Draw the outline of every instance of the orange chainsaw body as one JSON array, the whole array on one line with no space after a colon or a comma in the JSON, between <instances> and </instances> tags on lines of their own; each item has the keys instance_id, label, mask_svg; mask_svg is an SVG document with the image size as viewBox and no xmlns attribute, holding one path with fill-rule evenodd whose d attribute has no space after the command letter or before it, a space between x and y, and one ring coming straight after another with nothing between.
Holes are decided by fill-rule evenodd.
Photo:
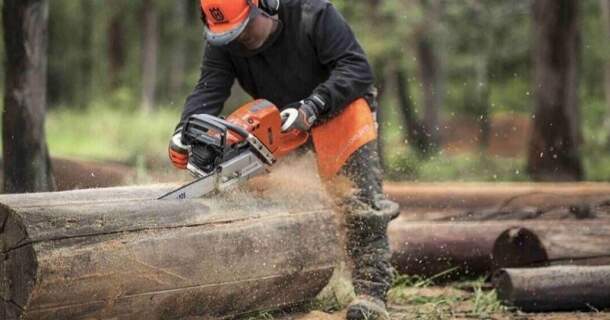
<instances>
[{"instance_id":1,"label":"orange chainsaw body","mask_svg":"<svg viewBox=\"0 0 610 320\"><path fill-rule=\"evenodd\" d=\"M258 139L272 153L275 158L280 158L303 145L309 138L309 133L294 130L286 132L281 132L282 120L280 114L280 110L272 103L266 100L256 100L246 104L239 108L226 118L227 121L237 125L245 129ZM229 144L239 143L245 139L236 133L231 132L228 137Z\"/></svg>"}]
</instances>

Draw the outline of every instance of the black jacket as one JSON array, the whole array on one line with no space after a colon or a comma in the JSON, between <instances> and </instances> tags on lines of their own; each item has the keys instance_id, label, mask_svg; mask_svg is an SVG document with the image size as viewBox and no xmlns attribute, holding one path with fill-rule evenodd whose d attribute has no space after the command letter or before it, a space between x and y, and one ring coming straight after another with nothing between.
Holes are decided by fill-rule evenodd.
<instances>
[{"instance_id":1,"label":"black jacket","mask_svg":"<svg viewBox=\"0 0 610 320\"><path fill-rule=\"evenodd\" d=\"M335 114L352 101L364 96L372 88L373 74L364 52L347 23L337 10L326 0L282 0L279 12L279 18L283 26L274 43L261 53L250 57L240 56L220 47L206 46L200 79L193 92L187 99L182 116L181 123L191 115L199 113L219 115L229 95L233 83L236 78L242 88L255 99L267 99L280 108L315 94L327 102L319 118L328 118Z\"/></svg>"}]
</instances>

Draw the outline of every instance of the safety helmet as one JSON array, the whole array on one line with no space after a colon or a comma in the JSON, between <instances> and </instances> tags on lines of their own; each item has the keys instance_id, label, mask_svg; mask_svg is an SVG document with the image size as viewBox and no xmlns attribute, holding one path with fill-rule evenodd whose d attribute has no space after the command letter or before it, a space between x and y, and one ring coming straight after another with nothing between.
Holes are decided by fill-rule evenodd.
<instances>
[{"instance_id":1,"label":"safety helmet","mask_svg":"<svg viewBox=\"0 0 610 320\"><path fill-rule=\"evenodd\" d=\"M226 45L237 38L245 29L250 21L260 14L259 5L259 0L200 0L200 3L208 42L213 45L220 46Z\"/></svg>"}]
</instances>

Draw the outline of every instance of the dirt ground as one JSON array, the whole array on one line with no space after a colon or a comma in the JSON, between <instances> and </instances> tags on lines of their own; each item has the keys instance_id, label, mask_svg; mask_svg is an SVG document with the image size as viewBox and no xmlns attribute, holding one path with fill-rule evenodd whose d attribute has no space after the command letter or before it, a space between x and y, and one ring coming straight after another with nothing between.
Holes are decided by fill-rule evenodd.
<instances>
[{"instance_id":1,"label":"dirt ground","mask_svg":"<svg viewBox=\"0 0 610 320\"><path fill-rule=\"evenodd\" d=\"M512 157L516 157L523 156L527 149L527 145L530 129L530 119L522 115L494 115L490 122L490 127L489 146L487 150L488 154L493 156ZM467 152L474 152L478 150L480 143L480 123L472 118L454 118L444 121L442 129L442 135L443 147L448 154L457 154Z\"/></svg>"}]
</instances>

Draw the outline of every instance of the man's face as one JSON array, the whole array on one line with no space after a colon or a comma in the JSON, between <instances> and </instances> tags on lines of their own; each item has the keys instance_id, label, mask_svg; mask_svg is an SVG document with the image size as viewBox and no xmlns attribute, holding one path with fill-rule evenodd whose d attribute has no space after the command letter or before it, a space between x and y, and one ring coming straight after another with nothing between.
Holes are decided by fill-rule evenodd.
<instances>
[{"instance_id":1,"label":"man's face","mask_svg":"<svg viewBox=\"0 0 610 320\"><path fill-rule=\"evenodd\" d=\"M274 21L270 18L262 14L257 16L249 22L247 26L237 39L235 40L247 49L250 50L256 50L262 47L265 42L273 31L274 25Z\"/></svg>"}]
</instances>

